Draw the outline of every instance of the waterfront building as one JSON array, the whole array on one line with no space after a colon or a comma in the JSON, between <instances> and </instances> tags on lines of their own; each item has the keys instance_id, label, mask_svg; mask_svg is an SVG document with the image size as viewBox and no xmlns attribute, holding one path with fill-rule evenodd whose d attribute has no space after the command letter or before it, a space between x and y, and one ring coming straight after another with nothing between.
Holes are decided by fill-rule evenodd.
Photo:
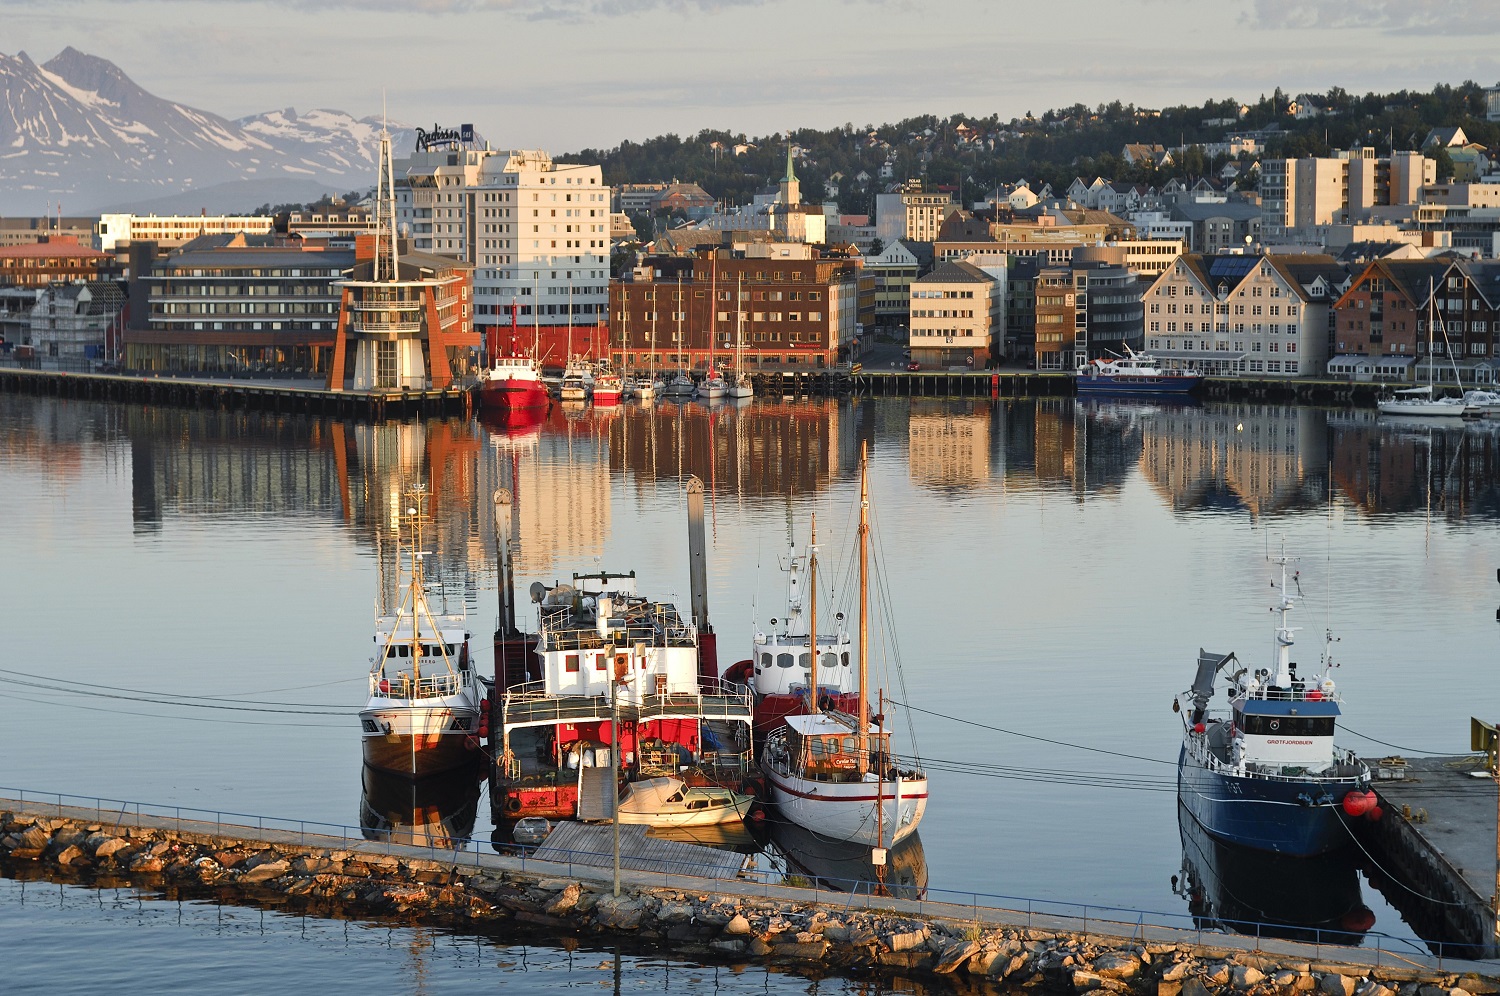
<instances>
[{"instance_id":1,"label":"waterfront building","mask_svg":"<svg viewBox=\"0 0 1500 996\"><path fill-rule=\"evenodd\" d=\"M955 261L936 264L932 272L912 282L908 344L912 360L925 367L985 369L993 352L993 339L996 329L1004 327L1003 283L969 262Z\"/></svg>"},{"instance_id":2,"label":"waterfront building","mask_svg":"<svg viewBox=\"0 0 1500 996\"><path fill-rule=\"evenodd\" d=\"M305 247L273 236L236 234L203 236L156 260L131 283L145 294L132 294L138 302L144 295L145 309L131 316L130 327L124 331L124 364L131 369L240 375L264 372L287 377L326 375L339 319L340 294L335 284L355 261L354 252Z\"/></svg>"},{"instance_id":3,"label":"waterfront building","mask_svg":"<svg viewBox=\"0 0 1500 996\"><path fill-rule=\"evenodd\" d=\"M149 241L164 249L178 247L205 235L232 235L236 234L269 235L274 231L274 219L268 215L240 216L180 215L166 216L112 213L101 215L94 229L94 247L109 254L131 242Z\"/></svg>"},{"instance_id":4,"label":"waterfront building","mask_svg":"<svg viewBox=\"0 0 1500 996\"><path fill-rule=\"evenodd\" d=\"M0 247L0 286L39 288L50 284L107 279L119 275L113 256L80 244L70 237L42 235L35 241Z\"/></svg>"},{"instance_id":5,"label":"waterfront building","mask_svg":"<svg viewBox=\"0 0 1500 996\"><path fill-rule=\"evenodd\" d=\"M1329 355L1331 308L1348 284L1348 273L1331 256L1317 254L1220 255L1185 254L1145 292L1146 348L1169 368L1193 368L1211 375L1248 374L1255 377L1294 377L1321 374Z\"/></svg>"},{"instance_id":6,"label":"waterfront building","mask_svg":"<svg viewBox=\"0 0 1500 996\"><path fill-rule=\"evenodd\" d=\"M373 234L357 238L354 264L335 284L341 295L338 311L338 326L328 367L328 389L361 391L442 389L471 374L478 368L480 339L473 326L470 270L466 265L443 255L413 251L400 239L394 244Z\"/></svg>"},{"instance_id":7,"label":"waterfront building","mask_svg":"<svg viewBox=\"0 0 1500 996\"><path fill-rule=\"evenodd\" d=\"M647 256L627 278L610 283L610 357L618 369L707 368L710 340L719 366L731 365L735 334L742 320L747 367L821 368L848 361L855 353L862 310L873 320L874 279L863 272L862 258L828 254L801 243L755 242L724 248L704 247L691 256Z\"/></svg>"},{"instance_id":8,"label":"waterfront building","mask_svg":"<svg viewBox=\"0 0 1500 996\"><path fill-rule=\"evenodd\" d=\"M477 149L453 142L451 147L418 151L395 165L397 224L410 240L411 250L446 257L472 267L474 323L484 340L493 344L511 324L535 330L544 364L561 367L570 353L599 358L606 346L611 238L611 197L598 165L556 163L545 151Z\"/></svg>"},{"instance_id":9,"label":"waterfront building","mask_svg":"<svg viewBox=\"0 0 1500 996\"><path fill-rule=\"evenodd\" d=\"M117 281L92 281L86 283L52 284L39 291L30 312L29 342L37 355L64 362L82 363L114 358L122 328L126 297L123 287Z\"/></svg>"},{"instance_id":10,"label":"waterfront building","mask_svg":"<svg viewBox=\"0 0 1500 996\"><path fill-rule=\"evenodd\" d=\"M1039 269L1035 294L1035 357L1038 370L1070 370L1086 360L1143 347L1142 279L1124 265L1124 251L1106 246L1079 248L1066 266L1044 266Z\"/></svg>"},{"instance_id":11,"label":"waterfront building","mask_svg":"<svg viewBox=\"0 0 1500 996\"><path fill-rule=\"evenodd\" d=\"M1442 280L1449 266L1448 261L1423 259L1403 260L1381 258L1370 262L1334 304L1334 353L1327 366L1328 374L1359 380L1409 380L1418 354L1418 326L1423 329L1422 346L1424 350L1427 309L1432 287Z\"/></svg>"}]
</instances>

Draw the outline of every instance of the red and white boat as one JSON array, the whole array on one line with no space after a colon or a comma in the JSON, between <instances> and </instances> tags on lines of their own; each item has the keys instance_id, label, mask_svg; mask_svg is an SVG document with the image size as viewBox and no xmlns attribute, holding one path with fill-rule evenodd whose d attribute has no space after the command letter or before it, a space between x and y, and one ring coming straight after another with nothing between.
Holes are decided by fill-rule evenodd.
<instances>
[{"instance_id":1,"label":"red and white boat","mask_svg":"<svg viewBox=\"0 0 1500 996\"><path fill-rule=\"evenodd\" d=\"M883 863L885 850L916 831L928 802L927 776L916 763L898 758L891 749L891 734L869 718L866 675L869 647L867 616L869 511L867 461L862 455L859 539L860 586L858 655L854 663L858 679L858 690L853 713L827 708L820 700L810 714L790 716L769 736L760 762L770 797L784 819L824 837L861 844L880 851L875 863ZM816 633L817 559L815 544L809 548L808 570L809 632ZM819 688L819 667L828 655L810 657L809 687Z\"/></svg>"},{"instance_id":2,"label":"red and white boat","mask_svg":"<svg viewBox=\"0 0 1500 996\"><path fill-rule=\"evenodd\" d=\"M623 397L624 381L620 374L611 369L607 363L600 363L594 374L592 396L593 404L597 407L608 407L618 405Z\"/></svg>"},{"instance_id":3,"label":"red and white boat","mask_svg":"<svg viewBox=\"0 0 1500 996\"><path fill-rule=\"evenodd\" d=\"M494 411L514 411L544 409L549 405L549 397L538 365L532 356L497 356L490 368L482 373L478 388L478 400L482 408Z\"/></svg>"}]
</instances>

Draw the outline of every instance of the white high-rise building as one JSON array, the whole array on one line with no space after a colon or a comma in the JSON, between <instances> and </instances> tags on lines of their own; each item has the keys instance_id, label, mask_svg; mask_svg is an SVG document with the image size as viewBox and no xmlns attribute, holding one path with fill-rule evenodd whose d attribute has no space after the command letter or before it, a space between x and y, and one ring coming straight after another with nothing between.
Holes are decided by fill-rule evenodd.
<instances>
[{"instance_id":1,"label":"white high-rise building","mask_svg":"<svg viewBox=\"0 0 1500 996\"><path fill-rule=\"evenodd\" d=\"M413 249L462 259L474 266L475 319L479 331L510 325L512 304L520 327L540 326L544 349L565 350L559 338L570 325L580 332L572 351L597 352L605 339L588 334L608 318L611 189L603 184L600 165L557 164L543 151L448 148L417 152L397 165L397 223Z\"/></svg>"}]
</instances>

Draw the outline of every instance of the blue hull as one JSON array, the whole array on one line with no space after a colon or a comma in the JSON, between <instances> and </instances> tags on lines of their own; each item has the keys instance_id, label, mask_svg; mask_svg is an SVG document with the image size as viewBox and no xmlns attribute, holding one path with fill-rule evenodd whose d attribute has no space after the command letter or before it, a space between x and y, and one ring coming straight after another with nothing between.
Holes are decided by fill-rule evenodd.
<instances>
[{"instance_id":1,"label":"blue hull","mask_svg":"<svg viewBox=\"0 0 1500 996\"><path fill-rule=\"evenodd\" d=\"M1075 381L1077 395L1177 396L1190 394L1201 382L1201 377L1157 378L1136 381L1119 378L1104 378L1076 377Z\"/></svg>"},{"instance_id":2,"label":"blue hull","mask_svg":"<svg viewBox=\"0 0 1500 996\"><path fill-rule=\"evenodd\" d=\"M1179 758L1179 801L1206 831L1223 841L1254 849L1303 858L1328 853L1346 845L1350 839L1335 791L1313 779L1305 782L1244 778L1207 770L1183 748Z\"/></svg>"}]
</instances>

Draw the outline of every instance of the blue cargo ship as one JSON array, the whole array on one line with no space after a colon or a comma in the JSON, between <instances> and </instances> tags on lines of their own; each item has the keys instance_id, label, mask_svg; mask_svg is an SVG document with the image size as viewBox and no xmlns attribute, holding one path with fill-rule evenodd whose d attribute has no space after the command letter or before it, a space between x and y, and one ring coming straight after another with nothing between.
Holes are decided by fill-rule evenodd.
<instances>
[{"instance_id":1,"label":"blue cargo ship","mask_svg":"<svg viewBox=\"0 0 1500 996\"><path fill-rule=\"evenodd\" d=\"M1228 674L1228 712L1210 712L1208 707L1218 676L1239 662L1234 654L1219 655L1200 650L1197 675L1192 687L1173 702L1184 721L1184 739L1179 758L1178 800L1208 833L1227 842L1265 851L1304 857L1333 851L1351 840L1345 817L1378 816L1368 768L1351 752L1337 750L1333 741L1341 700L1327 671L1335 666L1325 652L1325 674L1303 678L1291 658L1294 631L1286 622L1294 602L1287 588L1287 558L1282 557L1278 624L1274 665L1253 671L1242 666Z\"/></svg>"}]
</instances>

